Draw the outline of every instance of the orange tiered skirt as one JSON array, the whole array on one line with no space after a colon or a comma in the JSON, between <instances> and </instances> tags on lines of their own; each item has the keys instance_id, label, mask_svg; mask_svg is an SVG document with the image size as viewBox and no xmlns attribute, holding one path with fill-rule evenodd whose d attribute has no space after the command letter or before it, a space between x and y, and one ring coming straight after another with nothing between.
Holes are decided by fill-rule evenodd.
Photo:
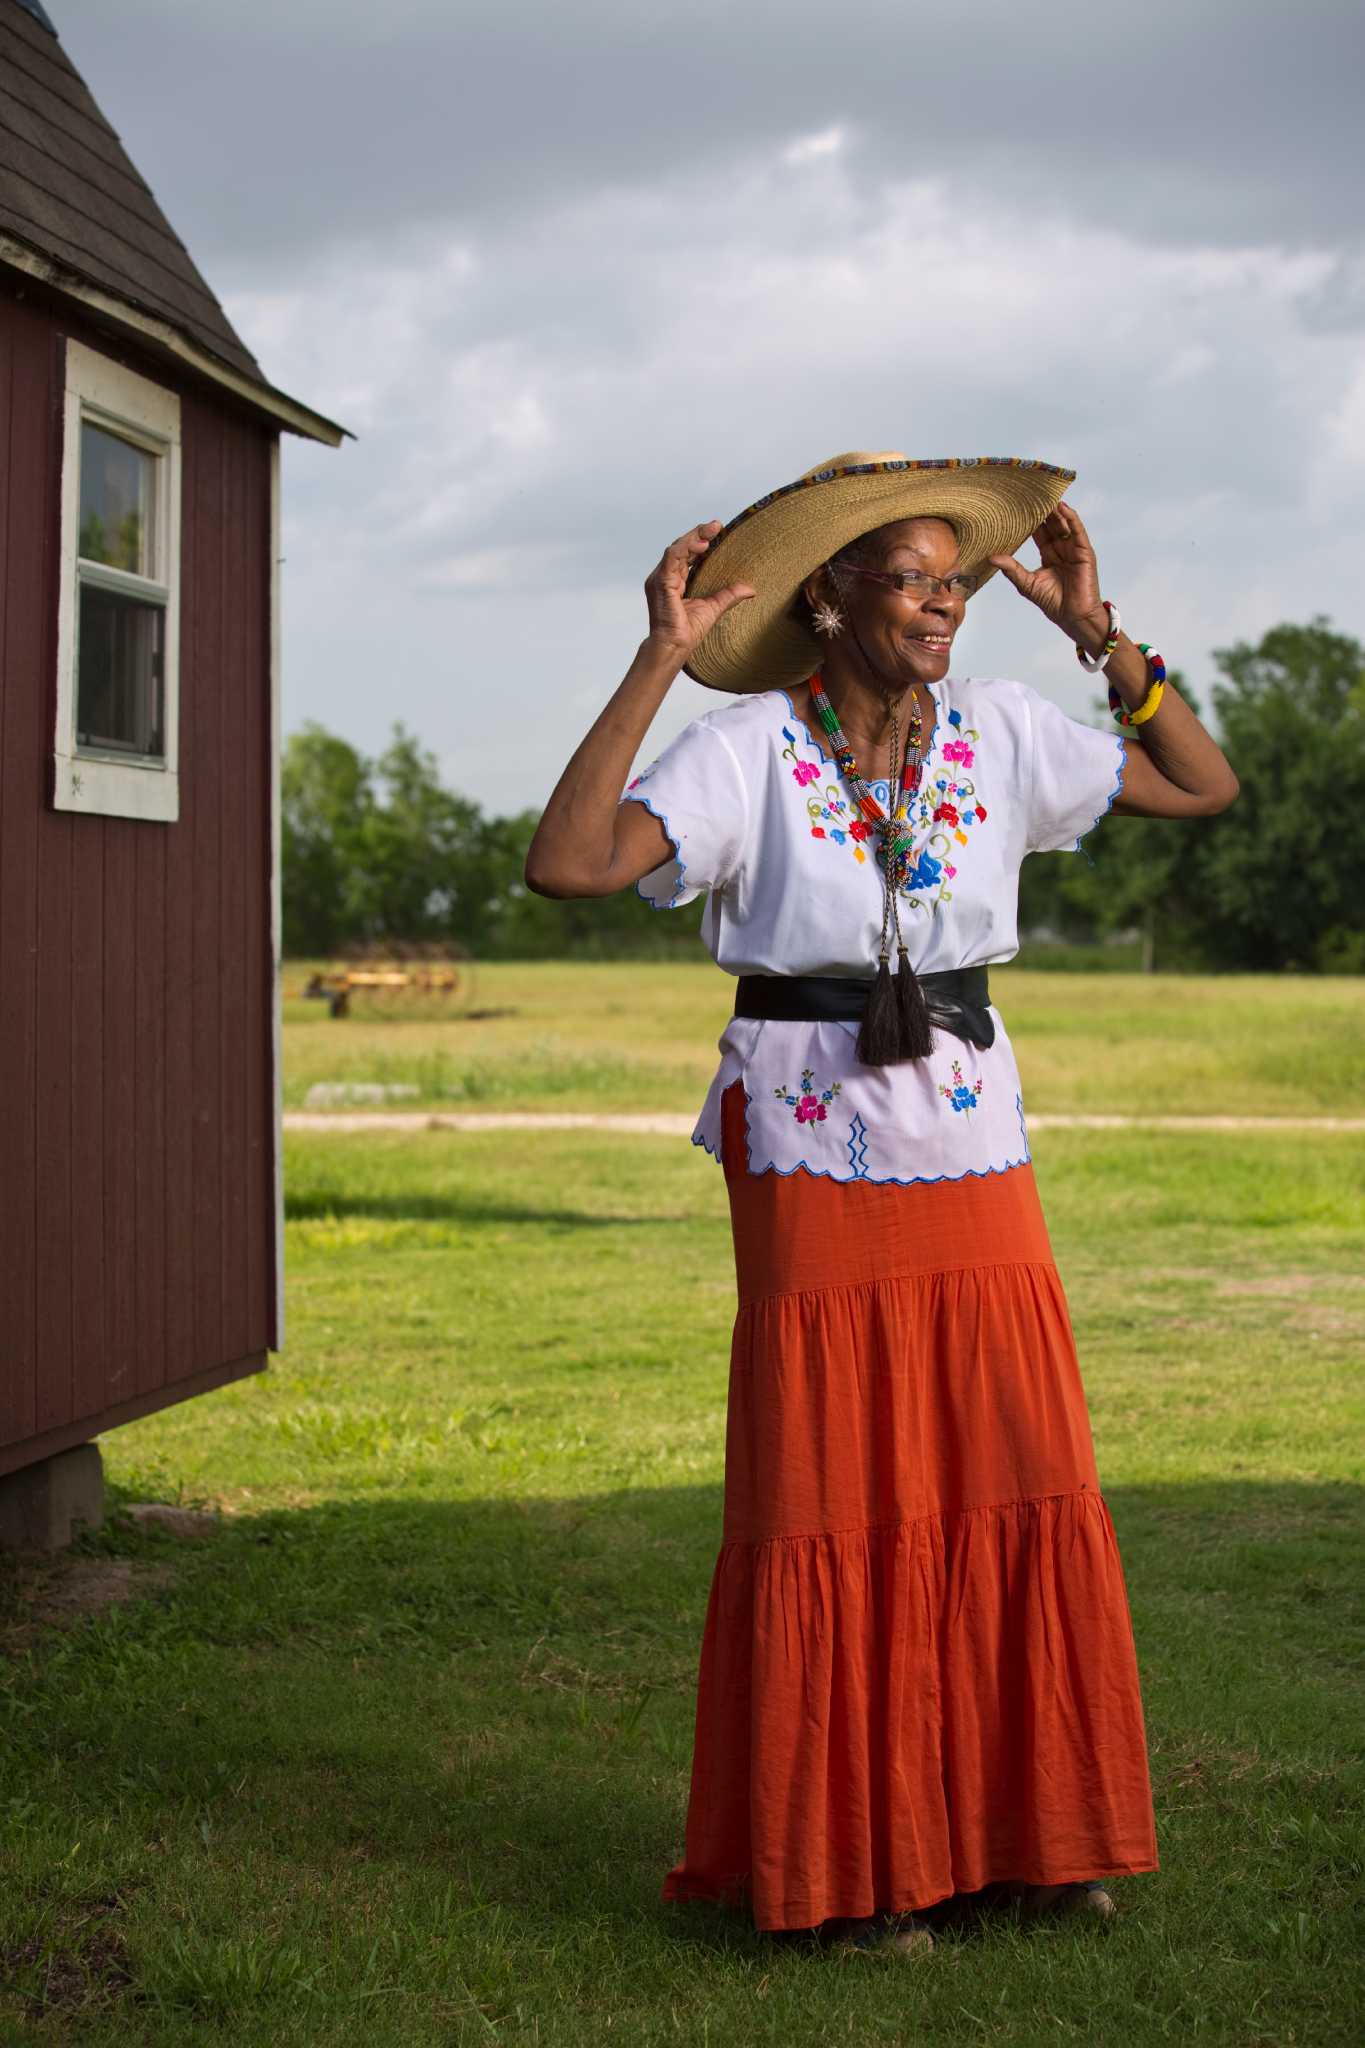
<instances>
[{"instance_id":1,"label":"orange tiered skirt","mask_svg":"<svg viewBox=\"0 0 1365 2048\"><path fill-rule=\"evenodd\" d=\"M898 1186L746 1172L743 1086L726 1090L723 1146L740 1291L729 1383L724 1525L703 1634L685 1857L664 1879L664 1897L748 1902L758 1928L779 1929L919 1907L1008 1878L1042 1885L1158 1868L1141 1701L1124 1577L1109 1512L1100 1492L1073 1336L1030 1165L977 1179Z\"/></svg>"}]
</instances>

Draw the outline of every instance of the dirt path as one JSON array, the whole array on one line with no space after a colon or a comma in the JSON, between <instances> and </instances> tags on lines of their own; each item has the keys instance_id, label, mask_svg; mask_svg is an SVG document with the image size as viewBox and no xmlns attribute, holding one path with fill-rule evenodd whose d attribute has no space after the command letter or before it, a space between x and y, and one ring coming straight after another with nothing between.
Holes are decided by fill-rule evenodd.
<instances>
[{"instance_id":1,"label":"dirt path","mask_svg":"<svg viewBox=\"0 0 1365 2048\"><path fill-rule=\"evenodd\" d=\"M342 1133L367 1131L454 1131L470 1133L524 1130L599 1130L631 1135L690 1136L695 1126L694 1116L677 1114L413 1112L322 1112L290 1111L283 1116L286 1130ZM1279 1133L1309 1131L1365 1134L1365 1119L1327 1116L1186 1116L1039 1113L1027 1117L1029 1131L1142 1129L1174 1132Z\"/></svg>"}]
</instances>

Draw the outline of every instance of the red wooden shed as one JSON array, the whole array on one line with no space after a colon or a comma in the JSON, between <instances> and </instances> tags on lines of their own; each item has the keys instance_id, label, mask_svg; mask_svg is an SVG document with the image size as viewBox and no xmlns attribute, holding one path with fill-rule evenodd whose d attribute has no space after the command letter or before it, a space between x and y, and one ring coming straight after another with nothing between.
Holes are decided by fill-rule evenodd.
<instances>
[{"instance_id":1,"label":"red wooden shed","mask_svg":"<svg viewBox=\"0 0 1365 2048\"><path fill-rule=\"evenodd\" d=\"M0 1474L17 1471L117 1424L260 1369L281 1339L278 728L279 724L279 449L282 430L338 446L345 430L272 386L229 322L71 63L37 0L0 0L0 1073Z\"/></svg>"}]
</instances>

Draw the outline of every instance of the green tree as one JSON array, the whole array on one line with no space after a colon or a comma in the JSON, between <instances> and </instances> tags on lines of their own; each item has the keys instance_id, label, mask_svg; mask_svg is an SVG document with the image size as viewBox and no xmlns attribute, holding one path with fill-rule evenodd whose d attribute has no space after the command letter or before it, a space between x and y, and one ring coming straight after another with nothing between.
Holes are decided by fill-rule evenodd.
<instances>
[{"instance_id":1,"label":"green tree","mask_svg":"<svg viewBox=\"0 0 1365 2048\"><path fill-rule=\"evenodd\" d=\"M1116 817L1101 824L1077 858L1026 861L1021 882L1021 929L1051 925L1070 938L1095 939L1131 927L1143 932L1146 965L1258 971L1365 970L1365 648L1318 617L1307 625L1279 624L1257 644L1237 643L1214 654L1218 677L1212 688L1215 728L1242 786L1236 803L1216 816L1174 821ZM1197 710L1199 701L1184 678L1172 677Z\"/></svg>"},{"instance_id":2,"label":"green tree","mask_svg":"<svg viewBox=\"0 0 1365 2048\"><path fill-rule=\"evenodd\" d=\"M1143 933L1147 966L1365 971L1365 648L1320 618L1305 625L1280 624L1254 646L1241 642L1218 652L1212 695L1218 731L1242 787L1237 803L1217 817L1172 821L1112 817L1086 838L1080 856L1029 858L1020 879L1020 930L1051 926L1070 939L1093 941L1134 927ZM522 877L536 812L493 819L442 785L436 758L400 725L375 763L313 723L287 741L282 779L285 943L290 953L326 954L348 939L452 937L483 957L659 957L694 950L703 905L658 915L631 888L600 900L557 902L532 895ZM1172 676L1190 702L1199 704L1184 678Z\"/></svg>"},{"instance_id":3,"label":"green tree","mask_svg":"<svg viewBox=\"0 0 1365 2048\"><path fill-rule=\"evenodd\" d=\"M556 900L534 895L525 885L523 864L540 814L530 809L513 817L488 821L485 828L488 926L487 950L491 956L522 958L655 958L695 952L702 907L700 901L678 911L656 912L632 887L603 898Z\"/></svg>"},{"instance_id":4,"label":"green tree","mask_svg":"<svg viewBox=\"0 0 1365 2048\"><path fill-rule=\"evenodd\" d=\"M285 741L281 771L281 810L283 877L283 943L288 954L318 957L332 952L356 931L358 920L357 889L360 834L375 801L369 765L350 745L312 721Z\"/></svg>"},{"instance_id":5,"label":"green tree","mask_svg":"<svg viewBox=\"0 0 1365 2048\"><path fill-rule=\"evenodd\" d=\"M1305 626L1277 625L1255 646L1240 642L1214 655L1222 679L1212 689L1223 743L1242 785L1238 802L1200 837L1198 868L1205 909L1205 944L1210 963L1252 969L1365 969L1365 647L1320 616Z\"/></svg>"},{"instance_id":6,"label":"green tree","mask_svg":"<svg viewBox=\"0 0 1365 2048\"><path fill-rule=\"evenodd\" d=\"M482 931L485 882L480 844L484 824L478 806L442 786L437 758L399 724L373 769L377 800L365 812L354 847L357 935L372 939L454 937L477 950Z\"/></svg>"},{"instance_id":7,"label":"green tree","mask_svg":"<svg viewBox=\"0 0 1365 2048\"><path fill-rule=\"evenodd\" d=\"M1105 821L1084 841L1080 853L1059 858L1036 855L1025 862L1021 877L1021 930L1049 924L1067 939L1092 943L1122 932L1137 931L1141 936L1144 969L1198 964L1201 954L1201 902L1196 863L1203 830L1213 821L1126 818L1121 815ZM1183 675L1173 669L1169 679L1200 716L1204 715L1196 694ZM1095 711L1107 715L1107 705L1096 699Z\"/></svg>"},{"instance_id":8,"label":"green tree","mask_svg":"<svg viewBox=\"0 0 1365 2048\"><path fill-rule=\"evenodd\" d=\"M443 787L436 758L399 724L386 750L373 762L313 723L287 741L282 780L285 945L293 955L327 955L349 941L451 938L483 957L605 957L670 951L678 941L694 940L700 906L677 917L656 917L631 891L598 901L558 903L534 896L524 883L524 862L538 813L486 819L475 804Z\"/></svg>"}]
</instances>

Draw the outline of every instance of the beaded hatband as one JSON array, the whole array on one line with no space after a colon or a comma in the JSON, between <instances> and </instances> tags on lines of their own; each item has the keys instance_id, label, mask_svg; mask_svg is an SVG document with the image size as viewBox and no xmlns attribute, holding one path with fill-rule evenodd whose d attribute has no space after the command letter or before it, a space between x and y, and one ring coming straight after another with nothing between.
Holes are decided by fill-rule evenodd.
<instances>
[{"instance_id":1,"label":"beaded hatband","mask_svg":"<svg viewBox=\"0 0 1365 2048\"><path fill-rule=\"evenodd\" d=\"M846 477L880 476L904 473L935 472L952 473L962 471L1002 469L1061 479L1065 485L1075 481L1075 471L1033 459L983 456L972 458L950 458L894 459L847 464L810 472L760 497L726 523L711 542L708 555L726 538L753 516L781 500ZM692 563L688 582L696 578L705 556Z\"/></svg>"}]
</instances>

